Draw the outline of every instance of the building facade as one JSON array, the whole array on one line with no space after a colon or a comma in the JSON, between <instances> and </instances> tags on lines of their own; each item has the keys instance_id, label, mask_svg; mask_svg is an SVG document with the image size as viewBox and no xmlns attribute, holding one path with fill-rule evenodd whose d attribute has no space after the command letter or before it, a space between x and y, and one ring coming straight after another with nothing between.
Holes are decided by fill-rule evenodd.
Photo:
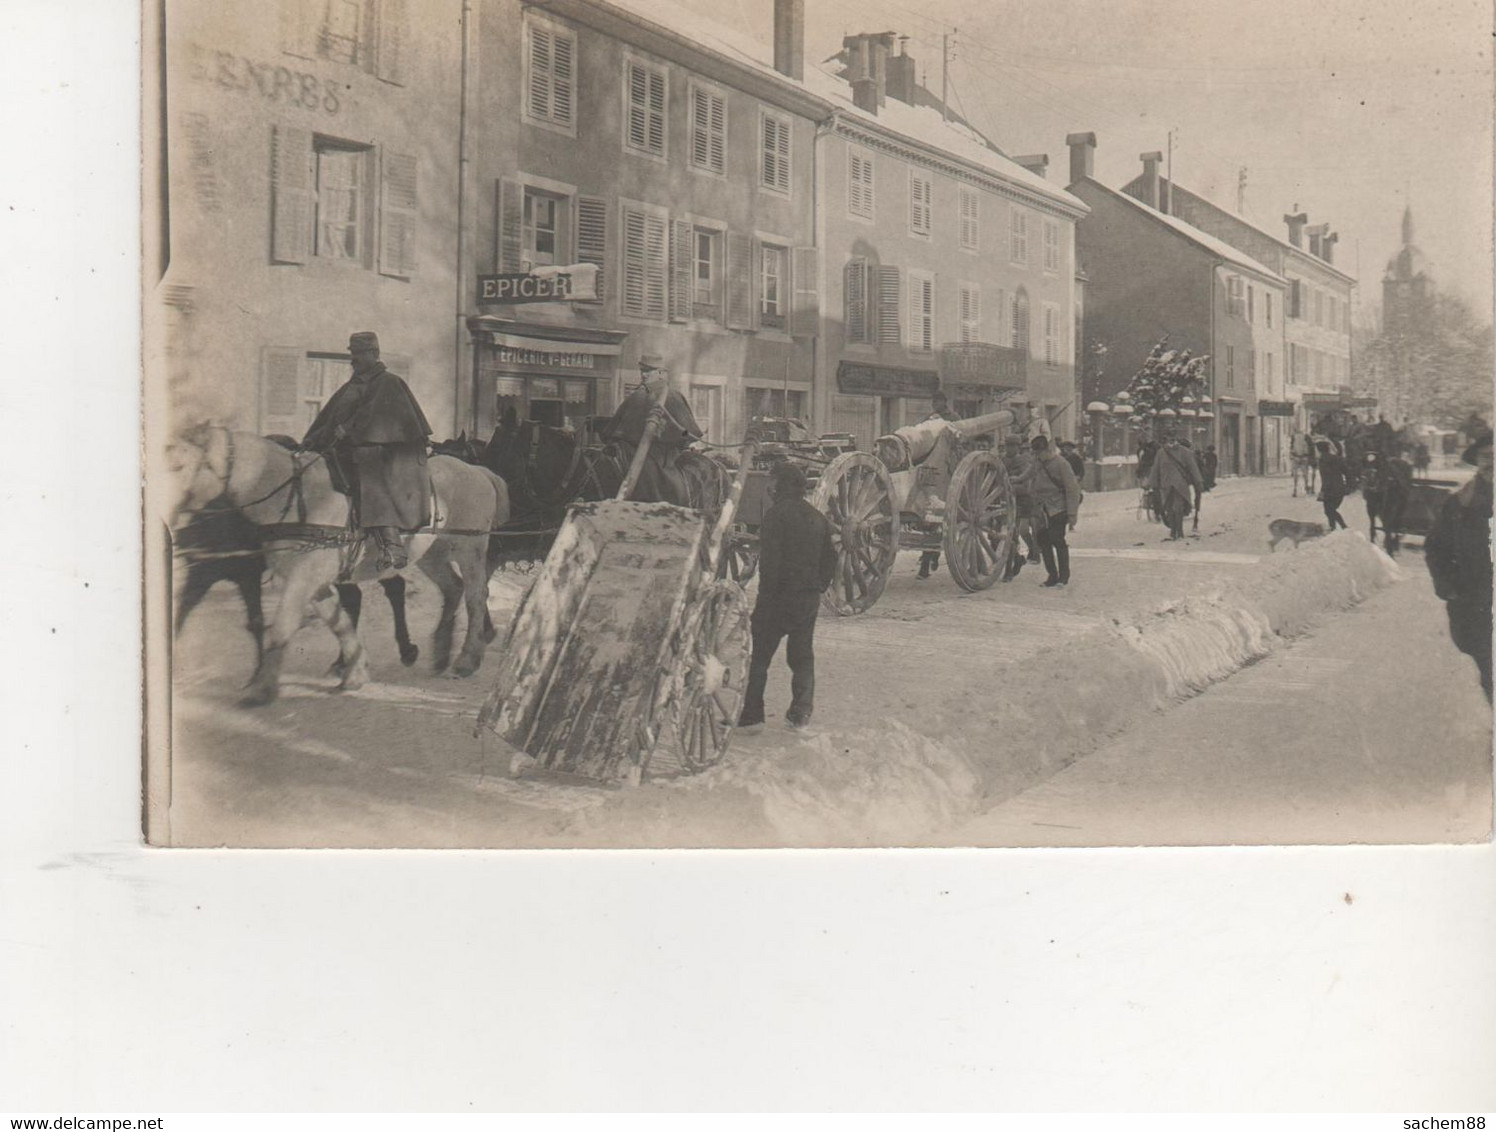
<instances>
[{"instance_id":1,"label":"building facade","mask_svg":"<svg viewBox=\"0 0 1496 1132\"><path fill-rule=\"evenodd\" d=\"M1285 386L1283 308L1288 281L1246 253L1159 208L1158 154L1142 155L1148 182L1138 196L1104 186L1093 177L1095 134L1070 134L1071 182L1067 189L1092 209L1077 227L1077 249L1086 278L1086 337L1106 347L1107 366L1099 396L1109 397L1124 389L1157 343L1167 337L1171 347L1209 356L1211 416L1196 438L1217 445L1221 474L1259 474L1282 466L1266 455L1286 452L1287 432L1275 418L1265 427L1260 403L1282 398Z\"/></svg>"},{"instance_id":2,"label":"building facade","mask_svg":"<svg viewBox=\"0 0 1496 1132\"><path fill-rule=\"evenodd\" d=\"M347 341L351 330L376 330L389 367L407 378L439 434L457 421L457 337L458 129L460 105L460 0L430 0L417 21L401 2L223 5L204 0L173 0L159 29L159 192L148 253L147 350L178 411L256 431L300 436L324 401L348 375Z\"/></svg>"}]
</instances>

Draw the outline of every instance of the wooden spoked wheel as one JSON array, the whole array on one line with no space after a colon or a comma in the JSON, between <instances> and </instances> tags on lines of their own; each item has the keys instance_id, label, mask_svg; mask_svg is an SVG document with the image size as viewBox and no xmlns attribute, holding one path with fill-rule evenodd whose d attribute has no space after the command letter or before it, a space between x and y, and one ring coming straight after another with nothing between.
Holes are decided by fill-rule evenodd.
<instances>
[{"instance_id":1,"label":"wooden spoked wheel","mask_svg":"<svg viewBox=\"0 0 1496 1132\"><path fill-rule=\"evenodd\" d=\"M737 723L747 682L751 640L748 601L741 588L733 582L719 581L704 588L699 598L698 621L682 659L681 682L674 715L677 751L686 771L696 773L718 763L724 757L732 730Z\"/></svg>"},{"instance_id":2,"label":"wooden spoked wheel","mask_svg":"<svg viewBox=\"0 0 1496 1132\"><path fill-rule=\"evenodd\" d=\"M833 580L823 599L826 607L841 616L864 612L878 600L891 573L898 547L899 517L889 473L881 461L868 453L855 452L842 454L829 464L818 481L812 502L829 520L838 562Z\"/></svg>"},{"instance_id":3,"label":"wooden spoked wheel","mask_svg":"<svg viewBox=\"0 0 1496 1132\"><path fill-rule=\"evenodd\" d=\"M996 453L978 449L964 457L953 473L948 492L943 535L943 546L949 571L962 589L971 592L988 588L1001 578L1011 555L1016 531L1016 501L1004 464Z\"/></svg>"}]
</instances>

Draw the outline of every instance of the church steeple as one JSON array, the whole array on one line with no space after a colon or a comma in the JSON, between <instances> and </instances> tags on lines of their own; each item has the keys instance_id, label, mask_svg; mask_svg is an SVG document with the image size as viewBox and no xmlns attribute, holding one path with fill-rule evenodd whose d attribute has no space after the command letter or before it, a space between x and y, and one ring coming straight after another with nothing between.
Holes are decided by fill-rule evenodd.
<instances>
[{"instance_id":1,"label":"church steeple","mask_svg":"<svg viewBox=\"0 0 1496 1132\"><path fill-rule=\"evenodd\" d=\"M1401 230L1403 247L1411 247L1414 242L1414 225L1410 202L1405 207Z\"/></svg>"}]
</instances>

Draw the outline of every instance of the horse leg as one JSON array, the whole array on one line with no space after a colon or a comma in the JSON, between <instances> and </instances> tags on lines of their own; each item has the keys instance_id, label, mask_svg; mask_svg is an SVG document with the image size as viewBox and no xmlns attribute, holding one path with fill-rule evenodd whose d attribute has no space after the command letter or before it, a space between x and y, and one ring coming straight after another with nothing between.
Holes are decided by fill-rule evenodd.
<instances>
[{"instance_id":1,"label":"horse leg","mask_svg":"<svg viewBox=\"0 0 1496 1132\"><path fill-rule=\"evenodd\" d=\"M256 670L240 703L245 707L262 706L273 702L278 696L280 672L287 644L301 626L308 602L317 586L310 570L303 563L301 569L292 571L285 578L285 585L274 618L268 626Z\"/></svg>"},{"instance_id":2,"label":"horse leg","mask_svg":"<svg viewBox=\"0 0 1496 1132\"><path fill-rule=\"evenodd\" d=\"M488 586L482 545L477 544L468 547L461 557L459 567L462 577L462 592L466 607L467 625L464 645L454 668L454 674L459 677L467 677L475 674L481 665L485 648L491 636L485 634L485 622L491 630L491 622L487 615Z\"/></svg>"},{"instance_id":3,"label":"horse leg","mask_svg":"<svg viewBox=\"0 0 1496 1132\"><path fill-rule=\"evenodd\" d=\"M359 637L356 620L343 604L343 596L337 587L328 586L312 598L312 605L338 639L340 652L333 668L340 676L339 690L356 690L368 683L369 675L366 656Z\"/></svg>"},{"instance_id":4,"label":"horse leg","mask_svg":"<svg viewBox=\"0 0 1496 1132\"><path fill-rule=\"evenodd\" d=\"M182 591L178 601L175 618L174 635L179 635L187 619L214 584L226 575L219 562L198 562L191 564L188 568Z\"/></svg>"},{"instance_id":5,"label":"horse leg","mask_svg":"<svg viewBox=\"0 0 1496 1132\"><path fill-rule=\"evenodd\" d=\"M349 618L356 630L361 616L362 600L362 590L356 583L337 583L334 587L339 605ZM339 653L329 666L324 675L330 677L337 677L340 681L346 676L346 669L342 647ZM331 627L331 623L319 611L318 615Z\"/></svg>"},{"instance_id":6,"label":"horse leg","mask_svg":"<svg viewBox=\"0 0 1496 1132\"><path fill-rule=\"evenodd\" d=\"M419 656L419 648L411 640L409 635L406 614L406 583L403 577L397 574L387 578L380 579L380 584L391 607L394 621L394 630L402 665L408 667L414 664Z\"/></svg>"},{"instance_id":7,"label":"horse leg","mask_svg":"<svg viewBox=\"0 0 1496 1132\"><path fill-rule=\"evenodd\" d=\"M263 652L265 628L262 597L265 562L263 555L257 554L236 562L232 575L246 609L246 627L255 640L257 664Z\"/></svg>"},{"instance_id":8,"label":"horse leg","mask_svg":"<svg viewBox=\"0 0 1496 1132\"><path fill-rule=\"evenodd\" d=\"M433 671L444 672L451 662L451 651L457 610L463 594L463 588L446 551L434 548L420 559L418 565L422 572L437 586L442 598L442 609L433 639Z\"/></svg>"}]
</instances>

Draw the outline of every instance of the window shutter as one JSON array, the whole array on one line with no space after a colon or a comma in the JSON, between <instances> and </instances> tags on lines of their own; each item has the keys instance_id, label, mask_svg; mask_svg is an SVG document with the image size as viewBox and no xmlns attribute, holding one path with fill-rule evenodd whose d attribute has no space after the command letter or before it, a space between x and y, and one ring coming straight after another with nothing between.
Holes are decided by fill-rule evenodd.
<instances>
[{"instance_id":1,"label":"window shutter","mask_svg":"<svg viewBox=\"0 0 1496 1132\"><path fill-rule=\"evenodd\" d=\"M717 173L725 172L725 140L726 134L725 103L722 98L712 95L710 100L710 167Z\"/></svg>"},{"instance_id":2,"label":"window shutter","mask_svg":"<svg viewBox=\"0 0 1496 1132\"><path fill-rule=\"evenodd\" d=\"M496 227L496 250L495 259L498 272L516 272L521 270L523 250L523 201L524 189L521 182L508 178L501 178L497 184Z\"/></svg>"},{"instance_id":3,"label":"window shutter","mask_svg":"<svg viewBox=\"0 0 1496 1132\"><path fill-rule=\"evenodd\" d=\"M647 262L646 285L646 315L663 321L667 317L668 289L668 239L666 218L650 214L646 218L646 246Z\"/></svg>"},{"instance_id":4,"label":"window shutter","mask_svg":"<svg viewBox=\"0 0 1496 1132\"><path fill-rule=\"evenodd\" d=\"M692 98L692 116L691 161L694 166L704 169L711 169L710 144L710 97L702 88L693 88L691 92Z\"/></svg>"},{"instance_id":5,"label":"window shutter","mask_svg":"<svg viewBox=\"0 0 1496 1132\"><path fill-rule=\"evenodd\" d=\"M726 236L726 278L727 298L726 324L729 329L753 329L753 306L754 242L752 237L746 234L729 232Z\"/></svg>"},{"instance_id":6,"label":"window shutter","mask_svg":"<svg viewBox=\"0 0 1496 1132\"><path fill-rule=\"evenodd\" d=\"M763 268L764 246L756 237L748 237L749 263L747 274L749 278L749 328L757 330L762 326L763 279ZM784 290L786 283L781 274L779 285L780 302L783 302ZM788 264L783 264L780 269L782 273L787 270Z\"/></svg>"},{"instance_id":7,"label":"window shutter","mask_svg":"<svg viewBox=\"0 0 1496 1132\"><path fill-rule=\"evenodd\" d=\"M790 332L794 337L809 337L817 334L819 327L818 249L814 247L797 247L792 250L792 274L793 300L791 309Z\"/></svg>"},{"instance_id":8,"label":"window shutter","mask_svg":"<svg viewBox=\"0 0 1496 1132\"><path fill-rule=\"evenodd\" d=\"M378 0L378 15L377 19L378 41L376 61L378 79L397 85L404 84L404 59L407 28L406 9L406 0Z\"/></svg>"},{"instance_id":9,"label":"window shutter","mask_svg":"<svg viewBox=\"0 0 1496 1132\"><path fill-rule=\"evenodd\" d=\"M644 214L624 207L622 214L623 268L622 294L624 311L629 314L642 316L645 310L647 265L646 260L646 218Z\"/></svg>"},{"instance_id":10,"label":"window shutter","mask_svg":"<svg viewBox=\"0 0 1496 1132\"><path fill-rule=\"evenodd\" d=\"M648 144L651 152L660 154L664 153L665 139L664 135L666 106L665 81L664 75L650 70L649 75L649 133Z\"/></svg>"},{"instance_id":11,"label":"window shutter","mask_svg":"<svg viewBox=\"0 0 1496 1132\"><path fill-rule=\"evenodd\" d=\"M932 349L933 281L923 278L910 278L910 301L911 315L909 349L923 351ZM898 342L896 324L890 337L880 333L880 341ZM893 291L895 297L899 293L895 276Z\"/></svg>"},{"instance_id":12,"label":"window shutter","mask_svg":"<svg viewBox=\"0 0 1496 1132\"><path fill-rule=\"evenodd\" d=\"M901 301L902 295L900 270L897 266L879 265L875 270L877 306L876 337L880 344L899 344L901 335Z\"/></svg>"},{"instance_id":13,"label":"window shutter","mask_svg":"<svg viewBox=\"0 0 1496 1132\"><path fill-rule=\"evenodd\" d=\"M644 69L631 62L628 66L628 118L627 127L629 144L638 149L646 149L648 140L647 104L648 94L648 76Z\"/></svg>"},{"instance_id":14,"label":"window shutter","mask_svg":"<svg viewBox=\"0 0 1496 1132\"><path fill-rule=\"evenodd\" d=\"M577 259L579 263L590 263L598 266L598 296L601 301L605 295L604 277L606 269L607 231L607 205L604 199L584 196L577 199Z\"/></svg>"},{"instance_id":15,"label":"window shutter","mask_svg":"<svg viewBox=\"0 0 1496 1132\"><path fill-rule=\"evenodd\" d=\"M279 263L303 264L310 258L313 223L314 184L315 180L312 135L308 130L278 125L273 130L272 161L272 261Z\"/></svg>"},{"instance_id":16,"label":"window shutter","mask_svg":"<svg viewBox=\"0 0 1496 1132\"><path fill-rule=\"evenodd\" d=\"M319 24L317 13L322 10L320 6L315 7L302 0L281 0L280 20L281 24L282 48L287 53L304 59L316 59Z\"/></svg>"},{"instance_id":17,"label":"window shutter","mask_svg":"<svg viewBox=\"0 0 1496 1132\"><path fill-rule=\"evenodd\" d=\"M412 155L385 152L382 156L379 268L381 274L409 278L416 273L416 244L418 220L418 160Z\"/></svg>"},{"instance_id":18,"label":"window shutter","mask_svg":"<svg viewBox=\"0 0 1496 1132\"><path fill-rule=\"evenodd\" d=\"M304 351L298 348L270 346L262 349L260 390L261 394L260 429L261 434L291 435L299 440L304 430L302 419L302 370L306 360Z\"/></svg>"},{"instance_id":19,"label":"window shutter","mask_svg":"<svg viewBox=\"0 0 1496 1132\"><path fill-rule=\"evenodd\" d=\"M688 220L671 220L670 259L670 320L680 322L688 321L691 317L693 296L693 226Z\"/></svg>"},{"instance_id":20,"label":"window shutter","mask_svg":"<svg viewBox=\"0 0 1496 1132\"><path fill-rule=\"evenodd\" d=\"M529 67L529 91L530 113L536 117L548 119L551 115L551 77L553 53L551 32L547 29L533 24L529 26L530 40Z\"/></svg>"},{"instance_id":21,"label":"window shutter","mask_svg":"<svg viewBox=\"0 0 1496 1132\"><path fill-rule=\"evenodd\" d=\"M570 127L573 123L574 87L574 41L569 35L558 33L552 38L551 99L551 118L559 125Z\"/></svg>"},{"instance_id":22,"label":"window shutter","mask_svg":"<svg viewBox=\"0 0 1496 1132\"><path fill-rule=\"evenodd\" d=\"M864 260L854 259L844 267L844 280L846 340L860 342L869 340L867 310L867 266Z\"/></svg>"}]
</instances>

